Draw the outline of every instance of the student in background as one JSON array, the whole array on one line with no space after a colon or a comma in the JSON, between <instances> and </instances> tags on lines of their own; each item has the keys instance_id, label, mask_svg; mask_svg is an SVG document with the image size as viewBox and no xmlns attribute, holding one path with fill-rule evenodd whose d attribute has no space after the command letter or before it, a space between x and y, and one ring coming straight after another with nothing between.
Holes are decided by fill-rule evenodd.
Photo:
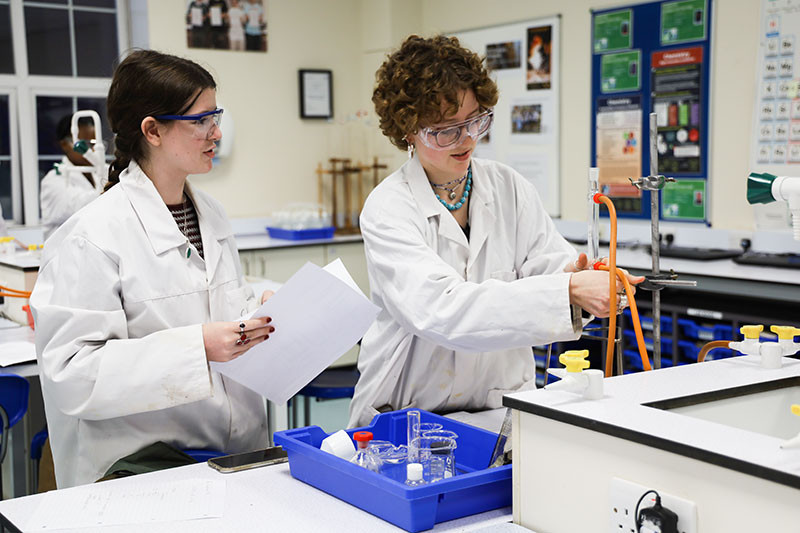
<instances>
[{"instance_id":1,"label":"student in background","mask_svg":"<svg viewBox=\"0 0 800 533\"><path fill-rule=\"evenodd\" d=\"M72 116L67 114L59 121L56 131L58 144L64 154L61 163L48 172L42 180L40 186L40 197L41 217L44 228L44 238L46 239L63 223L76 212L99 196L104 183L100 183L92 173L66 169L65 166L92 166L85 158L74 150L72 137L70 129ZM95 130L91 119L83 117L78 121L78 139L88 141L95 139Z\"/></svg>"},{"instance_id":2,"label":"student in background","mask_svg":"<svg viewBox=\"0 0 800 533\"><path fill-rule=\"evenodd\" d=\"M229 39L230 49L240 51L245 50L245 40L244 25L247 19L245 12L240 5L239 0L231 0L231 5L228 10L229 30Z\"/></svg>"}]
</instances>

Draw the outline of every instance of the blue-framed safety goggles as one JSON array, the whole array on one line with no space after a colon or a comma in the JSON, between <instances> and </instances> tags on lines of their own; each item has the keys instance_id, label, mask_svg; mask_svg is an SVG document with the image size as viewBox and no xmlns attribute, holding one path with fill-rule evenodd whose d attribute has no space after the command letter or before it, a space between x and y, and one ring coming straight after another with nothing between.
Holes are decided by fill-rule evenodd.
<instances>
[{"instance_id":1,"label":"blue-framed safety goggles","mask_svg":"<svg viewBox=\"0 0 800 533\"><path fill-rule=\"evenodd\" d=\"M218 107L217 109L198 114L184 115L157 115L153 117L159 120L167 120L192 121L194 126L194 137L201 139L207 139L215 125L219 126L224 109Z\"/></svg>"}]
</instances>

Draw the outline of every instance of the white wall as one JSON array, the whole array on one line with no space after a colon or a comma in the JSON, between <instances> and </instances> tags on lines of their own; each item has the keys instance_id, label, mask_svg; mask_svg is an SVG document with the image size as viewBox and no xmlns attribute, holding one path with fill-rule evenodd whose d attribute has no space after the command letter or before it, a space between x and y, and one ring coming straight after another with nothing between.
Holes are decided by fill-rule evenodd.
<instances>
[{"instance_id":1,"label":"white wall","mask_svg":"<svg viewBox=\"0 0 800 533\"><path fill-rule=\"evenodd\" d=\"M361 84L361 18L358 0L266 0L268 32L268 52L237 52L188 48L184 23L186 2L179 0L148 0L149 45L152 49L187 57L199 62L211 71L218 83L218 100L235 120L235 138L232 154L207 175L192 177L193 183L220 200L231 217L265 216L293 201L317 201L316 165L334 156L350 156L358 150L357 128L348 127L344 119L359 109L359 88ZM333 70L334 122L299 119L298 88L298 70L302 68L320 68Z\"/></svg>"},{"instance_id":2,"label":"white wall","mask_svg":"<svg viewBox=\"0 0 800 533\"><path fill-rule=\"evenodd\" d=\"M406 35L457 31L560 14L562 18L562 84L561 149L562 191L583 190L590 159L591 120L590 83L590 10L622 5L619 0L503 0L497 3L478 0L268 0L269 48L267 54L188 49L183 28L183 1L149 0L150 47L191 57L210 67L220 83L219 98L236 119L236 139L233 154L207 177L195 177L193 181L222 201L231 216L263 216L290 201L316 201L315 165L333 156L359 158L377 155L393 169L406 157L379 134L370 99L376 70L388 52L397 47ZM760 0L714 0L711 105L710 219L715 229L749 230L753 228L752 209L745 200L745 177L749 171L749 152L757 59ZM298 119L297 76L298 68L328 68L334 71L335 122L331 124ZM586 216L583 194L568 196L564 192L560 201L563 218L582 220ZM358 110L370 111L366 118L356 120L351 116Z\"/></svg>"}]
</instances>

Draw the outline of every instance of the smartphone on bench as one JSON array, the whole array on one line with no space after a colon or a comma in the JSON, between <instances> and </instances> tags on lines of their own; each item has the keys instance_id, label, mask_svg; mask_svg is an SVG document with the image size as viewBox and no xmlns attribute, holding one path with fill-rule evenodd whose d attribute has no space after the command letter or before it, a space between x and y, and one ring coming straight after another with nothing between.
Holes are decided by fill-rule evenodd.
<instances>
[{"instance_id":1,"label":"smartphone on bench","mask_svg":"<svg viewBox=\"0 0 800 533\"><path fill-rule=\"evenodd\" d=\"M287 452L280 446L276 446L260 450L216 457L208 460L209 466L223 473L227 473L276 464L283 463L288 461Z\"/></svg>"}]
</instances>

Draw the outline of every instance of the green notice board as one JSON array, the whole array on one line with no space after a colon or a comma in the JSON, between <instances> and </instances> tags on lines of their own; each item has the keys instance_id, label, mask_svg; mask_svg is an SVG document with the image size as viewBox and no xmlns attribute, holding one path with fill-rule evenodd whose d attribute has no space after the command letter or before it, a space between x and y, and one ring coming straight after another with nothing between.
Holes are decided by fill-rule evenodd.
<instances>
[{"instance_id":1,"label":"green notice board","mask_svg":"<svg viewBox=\"0 0 800 533\"><path fill-rule=\"evenodd\" d=\"M662 218L666 220L685 220L700 221L705 220L707 200L706 187L706 180L700 179L686 179L667 184L661 192Z\"/></svg>"},{"instance_id":2,"label":"green notice board","mask_svg":"<svg viewBox=\"0 0 800 533\"><path fill-rule=\"evenodd\" d=\"M606 54L602 56L601 63L601 89L603 93L627 91L637 91L640 87L640 76L641 54L639 50L634 51Z\"/></svg>"},{"instance_id":3,"label":"green notice board","mask_svg":"<svg viewBox=\"0 0 800 533\"><path fill-rule=\"evenodd\" d=\"M631 48L631 36L633 31L632 24L632 10L624 10L615 12L603 14L599 14L594 17L593 47L594 53L626 49Z\"/></svg>"},{"instance_id":4,"label":"green notice board","mask_svg":"<svg viewBox=\"0 0 800 533\"><path fill-rule=\"evenodd\" d=\"M707 11L706 0L681 0L674 2L661 4L661 46L691 41L702 40L706 38L706 27Z\"/></svg>"}]
</instances>

